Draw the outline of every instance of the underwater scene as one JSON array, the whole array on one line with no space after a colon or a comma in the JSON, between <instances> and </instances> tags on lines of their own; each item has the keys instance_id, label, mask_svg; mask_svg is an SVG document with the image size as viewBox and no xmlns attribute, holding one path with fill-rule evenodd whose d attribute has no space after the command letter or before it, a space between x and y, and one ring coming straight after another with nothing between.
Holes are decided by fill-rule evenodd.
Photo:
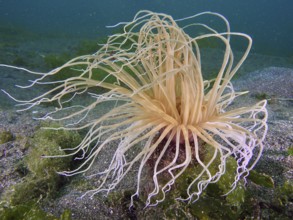
<instances>
[{"instance_id":1,"label":"underwater scene","mask_svg":"<svg viewBox=\"0 0 293 220\"><path fill-rule=\"evenodd\" d=\"M293 1L255 0L111 0L50 0L0 0L0 220L43 219L77 220L82 219L221 219L293 219Z\"/></svg>"}]
</instances>

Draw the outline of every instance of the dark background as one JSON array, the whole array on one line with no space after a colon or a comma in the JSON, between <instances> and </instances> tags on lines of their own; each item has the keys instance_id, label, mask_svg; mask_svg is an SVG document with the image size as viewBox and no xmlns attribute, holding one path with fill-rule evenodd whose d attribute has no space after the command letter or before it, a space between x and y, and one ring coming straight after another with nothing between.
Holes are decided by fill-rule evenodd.
<instances>
[{"instance_id":1,"label":"dark background","mask_svg":"<svg viewBox=\"0 0 293 220\"><path fill-rule=\"evenodd\" d=\"M72 37L91 38L107 35L111 32L104 26L116 24L121 21L130 21L137 11L144 9L171 14L175 19L192 15L204 11L209 11L218 12L224 15L231 23L232 31L243 32L251 35L254 41L253 52L276 56L293 57L293 0L0 0L0 24L4 23L7 25L20 25L36 32L47 33L62 33Z\"/></svg>"}]
</instances>

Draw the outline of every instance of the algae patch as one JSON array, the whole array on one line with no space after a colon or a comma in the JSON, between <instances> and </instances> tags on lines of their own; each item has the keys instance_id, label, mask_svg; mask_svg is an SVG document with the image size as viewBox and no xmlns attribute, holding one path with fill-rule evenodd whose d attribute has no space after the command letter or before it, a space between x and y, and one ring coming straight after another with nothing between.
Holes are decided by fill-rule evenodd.
<instances>
[{"instance_id":1,"label":"algae patch","mask_svg":"<svg viewBox=\"0 0 293 220\"><path fill-rule=\"evenodd\" d=\"M33 137L30 141L30 145L28 149L28 153L23 160L19 162L15 170L22 173L23 177L22 180L4 192L1 199L0 209L2 214L0 215L1 219L11 219L14 215L23 216L23 219L56 219L45 213L41 209L38 204L42 201L54 198L58 195L61 188L66 182L64 177L56 173L57 171L70 169L71 163L71 158L53 158L55 159L42 158L43 155L55 155L65 153L59 148L63 148L77 145L81 140L81 138L77 132L60 130L40 129L35 132ZM42 216L42 218L35 217L37 216ZM65 219L70 219L67 216ZM54 128L57 125L53 125Z\"/></svg>"},{"instance_id":2,"label":"algae patch","mask_svg":"<svg viewBox=\"0 0 293 220\"><path fill-rule=\"evenodd\" d=\"M253 182L258 185L269 188L274 188L274 180L269 175L261 173L255 172L257 171L252 170L250 173L249 177L248 178Z\"/></svg>"},{"instance_id":3,"label":"algae patch","mask_svg":"<svg viewBox=\"0 0 293 220\"><path fill-rule=\"evenodd\" d=\"M15 220L19 219L26 220L71 220L71 213L69 210L65 210L57 219L56 216L55 216L40 209L37 204L31 202L29 203L23 204L3 209L0 208L1 213L0 214L0 218L3 220L11 220L15 219Z\"/></svg>"},{"instance_id":4,"label":"algae patch","mask_svg":"<svg viewBox=\"0 0 293 220\"><path fill-rule=\"evenodd\" d=\"M13 134L9 131L4 131L0 132L0 144L2 144L12 141L14 139Z\"/></svg>"}]
</instances>

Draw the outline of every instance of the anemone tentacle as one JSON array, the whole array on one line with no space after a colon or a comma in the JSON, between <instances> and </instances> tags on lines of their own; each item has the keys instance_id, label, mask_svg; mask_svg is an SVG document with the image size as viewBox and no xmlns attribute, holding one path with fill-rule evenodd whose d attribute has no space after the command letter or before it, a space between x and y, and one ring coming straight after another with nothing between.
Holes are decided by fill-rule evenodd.
<instances>
[{"instance_id":1,"label":"anemone tentacle","mask_svg":"<svg viewBox=\"0 0 293 220\"><path fill-rule=\"evenodd\" d=\"M183 173L190 169L198 170L186 190L186 198L177 198L181 200L196 201L208 184L217 182L226 171L227 158L235 158L237 165L234 182L231 187L231 191L235 188L238 181L247 175L257 162L262 154L264 140L267 130L266 122L267 118L266 101L262 101L252 106L233 109L229 106L235 99L248 92L235 92L231 80L246 58L251 48L252 40L248 35L236 32L230 32L230 25L226 18L219 14L211 12L205 12L182 19L175 20L169 15L147 11L139 11L131 22L123 22L123 32L109 37L107 42L95 53L74 58L63 65L47 73L39 73L16 67L12 67L40 76L27 86L18 86L22 88L31 88L35 85L55 85L46 92L29 100L21 100L11 97L27 110L43 103L58 102L58 107L41 118L51 120L65 122L64 126L56 129L77 130L90 129L78 146L65 148L67 155L50 155L46 157L63 157L82 153L76 158L84 162L75 170L59 172L64 175L69 176L87 172L93 178L100 178L100 186L86 193L93 195L100 192L113 190L131 170L137 170L136 189L130 200L139 195L143 189L141 181L144 168L153 176L148 180L153 188L147 193L146 206L155 205L163 201L166 195ZM222 63L214 80L205 80L202 65L202 40L216 40L223 49ZM225 27L222 32L203 23L193 23L180 28L177 23L196 19L201 16L213 16L223 21ZM231 37L247 39L247 46L241 57L236 62L230 42ZM101 159L102 152L110 150L114 152L105 169L94 172L92 168L95 161ZM109 102L112 109L91 121L87 121L91 112L99 110L99 106ZM94 100L89 104L68 106L73 100L84 95L88 95ZM73 71L72 77L52 81L51 78L61 73L64 69ZM204 29L204 33L193 36L186 31ZM208 152L209 156L202 157L203 152ZM60 116L63 111L67 113ZM216 167L216 171L211 171Z\"/></svg>"}]
</instances>

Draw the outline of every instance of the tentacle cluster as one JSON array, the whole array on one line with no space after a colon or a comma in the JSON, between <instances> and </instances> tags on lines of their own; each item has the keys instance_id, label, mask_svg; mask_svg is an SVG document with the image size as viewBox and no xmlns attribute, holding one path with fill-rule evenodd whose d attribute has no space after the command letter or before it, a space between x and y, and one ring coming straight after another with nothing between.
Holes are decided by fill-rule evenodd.
<instances>
[{"instance_id":1,"label":"tentacle cluster","mask_svg":"<svg viewBox=\"0 0 293 220\"><path fill-rule=\"evenodd\" d=\"M113 156L106 169L98 172L102 181L97 189L89 191L92 195L102 191L109 191L115 188L137 163L137 188L132 198L140 193L143 169L149 165L152 159L152 167L148 169L151 174L152 189L147 196L146 205L155 205L165 199L165 193L169 191L179 177L192 166L199 171L186 190L188 197L180 199L193 201L197 199L208 184L217 182L225 172L227 158L232 157L237 161L238 168L235 172L235 181L230 189L234 189L241 177L245 177L254 166L261 155L263 147L262 143L267 131L267 118L266 101L262 101L252 106L233 109L227 108L234 99L246 92L235 92L231 83L231 79L249 54L252 41L248 35L240 33L230 32L229 22L222 16L216 13L206 12L175 21L171 16L142 10L134 17L133 21L124 23L123 33L110 36L106 44L94 54L75 58L48 73L44 74L28 71L41 76L26 87L31 87L37 84L55 84L52 89L30 100L17 100L26 110L42 103L58 102L58 107L41 118L59 121L76 120L58 129L88 129L88 133L79 145L73 148L63 149L69 154L49 157L64 157L82 152L78 159L83 159L83 163L76 169L59 173L69 176L88 171L96 159L99 160L102 152L113 150ZM215 79L211 80L203 80L201 57L201 41L205 39L217 40L222 45L223 51L222 64ZM201 16L213 16L222 20L226 28L222 33L204 23L194 23L180 28L177 23L196 19ZM247 39L247 47L240 59L235 63L230 41L231 36ZM105 102L113 103L110 111L89 122L86 121L88 114ZM80 105L65 107L67 103L84 94L89 94L94 101L84 106ZM45 79L61 73L65 69L71 69L74 73L71 77L51 82ZM185 32L199 28L204 29L204 33L192 37ZM58 117L58 112L70 110L68 114ZM104 92L100 93L92 92L101 87ZM207 149L210 156L200 156ZM211 166L217 167L217 172L212 172ZM118 143L114 151L112 143Z\"/></svg>"}]
</instances>

